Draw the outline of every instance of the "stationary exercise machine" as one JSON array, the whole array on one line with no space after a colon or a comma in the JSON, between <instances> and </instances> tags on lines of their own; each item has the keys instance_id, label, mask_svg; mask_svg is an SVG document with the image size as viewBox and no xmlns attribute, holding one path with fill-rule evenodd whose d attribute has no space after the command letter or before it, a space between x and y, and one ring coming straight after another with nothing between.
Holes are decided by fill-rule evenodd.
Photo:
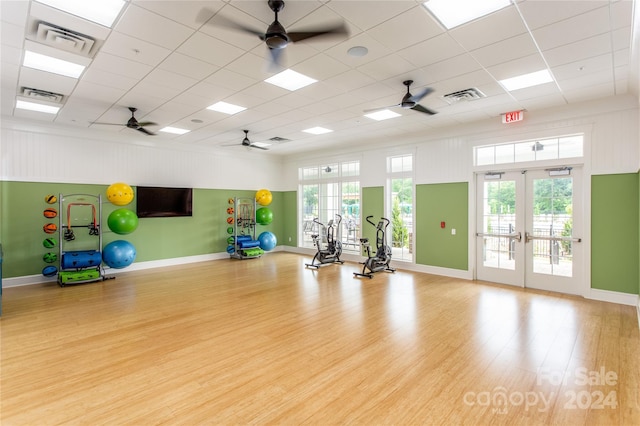
<instances>
[{"instance_id":1,"label":"stationary exercise machine","mask_svg":"<svg viewBox=\"0 0 640 426\"><path fill-rule=\"evenodd\" d=\"M323 265L333 263L345 263L340 258L342 251L342 243L340 240L339 232L342 220L342 216L336 213L337 222L336 224L332 218L326 226L319 221L317 217L312 221L320 226L318 234L312 234L312 239L317 250L311 264L306 264L307 267L318 268ZM323 250L323 239L319 232L323 229L326 229L326 248ZM337 227L338 232L335 231Z\"/></svg>"},{"instance_id":2,"label":"stationary exercise machine","mask_svg":"<svg viewBox=\"0 0 640 426\"><path fill-rule=\"evenodd\" d=\"M395 270L389 266L392 256L391 247L386 244L386 230L390 223L389 219L382 217L377 224L371 221L372 216L367 216L366 221L376 228L376 253L372 257L370 244L368 238L361 238L360 243L366 249L367 258L363 265L363 269L361 273L353 273L357 277L365 277L372 278L374 273L382 271L395 272Z\"/></svg>"}]
</instances>

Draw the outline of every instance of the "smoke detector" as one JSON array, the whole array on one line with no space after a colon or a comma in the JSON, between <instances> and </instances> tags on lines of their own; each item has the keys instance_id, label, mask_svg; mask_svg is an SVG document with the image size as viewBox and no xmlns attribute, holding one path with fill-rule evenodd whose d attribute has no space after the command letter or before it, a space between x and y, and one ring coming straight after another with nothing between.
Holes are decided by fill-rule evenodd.
<instances>
[{"instance_id":1,"label":"smoke detector","mask_svg":"<svg viewBox=\"0 0 640 426\"><path fill-rule=\"evenodd\" d=\"M475 88L466 89L450 93L443 96L443 97L449 104L453 104L462 101L469 101L487 97L479 89Z\"/></svg>"}]
</instances>

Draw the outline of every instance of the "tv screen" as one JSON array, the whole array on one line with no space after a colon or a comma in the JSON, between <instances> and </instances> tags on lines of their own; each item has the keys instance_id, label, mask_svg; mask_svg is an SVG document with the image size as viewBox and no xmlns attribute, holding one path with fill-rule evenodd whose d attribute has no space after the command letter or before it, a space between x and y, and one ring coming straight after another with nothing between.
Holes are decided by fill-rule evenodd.
<instances>
[{"instance_id":1,"label":"tv screen","mask_svg":"<svg viewBox=\"0 0 640 426\"><path fill-rule=\"evenodd\" d=\"M192 216L192 188L150 187L138 186L136 189L136 213L139 218L158 217L167 217Z\"/></svg>"}]
</instances>

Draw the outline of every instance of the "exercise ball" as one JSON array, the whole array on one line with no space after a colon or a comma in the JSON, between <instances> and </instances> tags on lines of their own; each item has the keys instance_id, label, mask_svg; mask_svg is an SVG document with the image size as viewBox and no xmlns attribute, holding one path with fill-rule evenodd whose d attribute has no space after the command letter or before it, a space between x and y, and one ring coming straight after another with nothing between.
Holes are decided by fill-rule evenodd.
<instances>
[{"instance_id":1,"label":"exercise ball","mask_svg":"<svg viewBox=\"0 0 640 426\"><path fill-rule=\"evenodd\" d=\"M119 182L112 184L108 187L106 192L108 200L114 205L123 206L128 204L132 201L134 197L134 193L132 188L128 184Z\"/></svg>"},{"instance_id":2,"label":"exercise ball","mask_svg":"<svg viewBox=\"0 0 640 426\"><path fill-rule=\"evenodd\" d=\"M258 241L260 242L260 248L266 251L272 250L276 247L277 243L277 239L275 235L271 232L266 231L261 233L258 237Z\"/></svg>"},{"instance_id":3,"label":"exercise ball","mask_svg":"<svg viewBox=\"0 0 640 426\"><path fill-rule=\"evenodd\" d=\"M43 261L47 263L52 263L57 261L57 254L52 252L48 252L43 255Z\"/></svg>"},{"instance_id":4,"label":"exercise ball","mask_svg":"<svg viewBox=\"0 0 640 426\"><path fill-rule=\"evenodd\" d=\"M45 266L42 271L42 274L47 277L50 277L56 275L58 271L57 267L52 265L48 265L50 266Z\"/></svg>"},{"instance_id":5,"label":"exercise ball","mask_svg":"<svg viewBox=\"0 0 640 426\"><path fill-rule=\"evenodd\" d=\"M52 248L56 246L57 244L57 240L54 238L48 237L50 238L45 238L43 241L43 246L46 248Z\"/></svg>"},{"instance_id":6,"label":"exercise ball","mask_svg":"<svg viewBox=\"0 0 640 426\"><path fill-rule=\"evenodd\" d=\"M49 218L55 218L57 215L57 209L53 208L46 208L43 212L44 217Z\"/></svg>"},{"instance_id":7,"label":"exercise ball","mask_svg":"<svg viewBox=\"0 0 640 426\"><path fill-rule=\"evenodd\" d=\"M53 223L48 223L43 226L44 233L51 234L57 232L57 225Z\"/></svg>"},{"instance_id":8,"label":"exercise ball","mask_svg":"<svg viewBox=\"0 0 640 426\"><path fill-rule=\"evenodd\" d=\"M228 198L228 204L229 204L233 205L235 202L234 198Z\"/></svg>"},{"instance_id":9,"label":"exercise ball","mask_svg":"<svg viewBox=\"0 0 640 426\"><path fill-rule=\"evenodd\" d=\"M255 198L257 203L263 206L265 206L269 205L272 201L272 194L269 190L265 189L261 189L256 192L256 194Z\"/></svg>"},{"instance_id":10,"label":"exercise ball","mask_svg":"<svg viewBox=\"0 0 640 426\"><path fill-rule=\"evenodd\" d=\"M132 211L124 208L120 208L113 211L109 214L107 221L108 226L111 231L117 234L128 234L132 232L137 228L138 224L138 218L136 214Z\"/></svg>"},{"instance_id":11,"label":"exercise ball","mask_svg":"<svg viewBox=\"0 0 640 426\"><path fill-rule=\"evenodd\" d=\"M266 207L262 207L256 210L256 222L261 225L266 225L270 224L273 220L273 214L271 210Z\"/></svg>"},{"instance_id":12,"label":"exercise ball","mask_svg":"<svg viewBox=\"0 0 640 426\"><path fill-rule=\"evenodd\" d=\"M103 249L102 258L105 264L112 268L117 269L124 268L132 264L136 256L136 249L130 242L123 240L117 240L107 244Z\"/></svg>"},{"instance_id":13,"label":"exercise ball","mask_svg":"<svg viewBox=\"0 0 640 426\"><path fill-rule=\"evenodd\" d=\"M226 211L227 211L227 214L232 215L234 214L234 208L232 207L228 207Z\"/></svg>"},{"instance_id":14,"label":"exercise ball","mask_svg":"<svg viewBox=\"0 0 640 426\"><path fill-rule=\"evenodd\" d=\"M232 254L235 252L235 246L233 245L228 245L226 249L227 253Z\"/></svg>"},{"instance_id":15,"label":"exercise ball","mask_svg":"<svg viewBox=\"0 0 640 426\"><path fill-rule=\"evenodd\" d=\"M229 234L233 234L234 230L234 228L232 227L228 227L227 229L227 233Z\"/></svg>"},{"instance_id":16,"label":"exercise ball","mask_svg":"<svg viewBox=\"0 0 640 426\"><path fill-rule=\"evenodd\" d=\"M45 202L49 204L53 204L57 202L57 198L56 196L52 194L49 194L45 196Z\"/></svg>"}]
</instances>

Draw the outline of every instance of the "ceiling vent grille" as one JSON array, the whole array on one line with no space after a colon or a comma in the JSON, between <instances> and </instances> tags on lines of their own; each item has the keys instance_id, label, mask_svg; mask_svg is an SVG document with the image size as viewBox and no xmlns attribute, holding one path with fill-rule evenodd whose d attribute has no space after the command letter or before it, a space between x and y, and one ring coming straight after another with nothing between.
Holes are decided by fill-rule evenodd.
<instances>
[{"instance_id":1,"label":"ceiling vent grille","mask_svg":"<svg viewBox=\"0 0 640 426\"><path fill-rule=\"evenodd\" d=\"M443 97L449 104L453 104L462 101L469 101L487 97L479 89L475 88L469 88L463 90L450 93L443 96Z\"/></svg>"},{"instance_id":2,"label":"ceiling vent grille","mask_svg":"<svg viewBox=\"0 0 640 426\"><path fill-rule=\"evenodd\" d=\"M22 87L22 96L27 98L56 103L63 103L64 95L56 93L38 89L26 87Z\"/></svg>"},{"instance_id":3,"label":"ceiling vent grille","mask_svg":"<svg viewBox=\"0 0 640 426\"><path fill-rule=\"evenodd\" d=\"M91 57L95 54L96 48L96 40L89 36L42 21L38 21L35 25L35 30L30 38L34 41L63 50L87 57Z\"/></svg>"}]
</instances>

